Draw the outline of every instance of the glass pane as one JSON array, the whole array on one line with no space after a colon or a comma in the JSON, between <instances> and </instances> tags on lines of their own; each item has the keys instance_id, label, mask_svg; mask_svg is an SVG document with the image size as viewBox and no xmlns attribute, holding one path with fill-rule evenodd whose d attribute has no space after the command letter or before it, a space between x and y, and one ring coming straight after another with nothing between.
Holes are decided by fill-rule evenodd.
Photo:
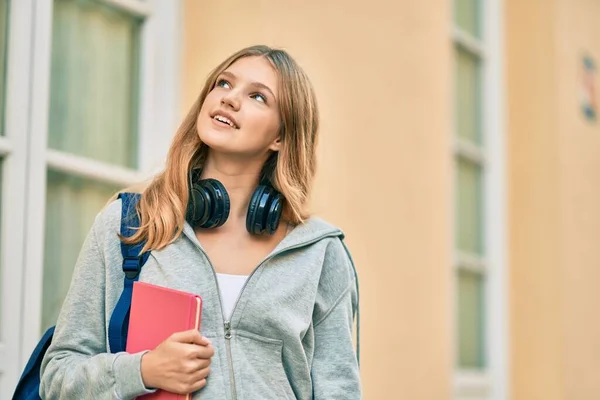
<instances>
[{"instance_id":1,"label":"glass pane","mask_svg":"<svg viewBox=\"0 0 600 400\"><path fill-rule=\"evenodd\" d=\"M137 120L139 39L141 22L140 20L114 8L92 0L54 0L49 131L49 147L110 163L135 168L137 164Z\"/></svg>"},{"instance_id":2,"label":"glass pane","mask_svg":"<svg viewBox=\"0 0 600 400\"><path fill-rule=\"evenodd\" d=\"M473 35L474 36L479 38L481 30L481 11L480 9L481 5L479 0L454 0L454 7L455 21L457 26Z\"/></svg>"},{"instance_id":3,"label":"glass pane","mask_svg":"<svg viewBox=\"0 0 600 400\"><path fill-rule=\"evenodd\" d=\"M456 198L457 214L456 229L457 247L462 251L479 255L484 253L483 245L484 241L483 232L483 187L481 166L460 158L457 161L457 179Z\"/></svg>"},{"instance_id":4,"label":"glass pane","mask_svg":"<svg viewBox=\"0 0 600 400\"><path fill-rule=\"evenodd\" d=\"M481 91L480 61L476 56L458 48L456 51L456 88L455 93L456 97L455 102L456 106L456 131L458 136L475 144L481 144L481 108L482 110Z\"/></svg>"},{"instance_id":5,"label":"glass pane","mask_svg":"<svg viewBox=\"0 0 600 400\"><path fill-rule=\"evenodd\" d=\"M4 135L5 98L5 94L6 90L5 86L6 80L6 74L7 56L8 46L9 6L10 0L0 0L0 135Z\"/></svg>"},{"instance_id":6,"label":"glass pane","mask_svg":"<svg viewBox=\"0 0 600 400\"><path fill-rule=\"evenodd\" d=\"M458 330L457 337L459 342L458 345L459 367L464 368L484 368L486 363L485 358L485 317L484 278L479 274L466 271L459 271L458 282Z\"/></svg>"},{"instance_id":7,"label":"glass pane","mask_svg":"<svg viewBox=\"0 0 600 400\"><path fill-rule=\"evenodd\" d=\"M77 177L71 176L50 170L48 176L46 211L44 263L42 309L42 332L50 326L56 323L59 311L70 284L72 272L82 245L90 229L94 219L118 188Z\"/></svg>"}]
</instances>

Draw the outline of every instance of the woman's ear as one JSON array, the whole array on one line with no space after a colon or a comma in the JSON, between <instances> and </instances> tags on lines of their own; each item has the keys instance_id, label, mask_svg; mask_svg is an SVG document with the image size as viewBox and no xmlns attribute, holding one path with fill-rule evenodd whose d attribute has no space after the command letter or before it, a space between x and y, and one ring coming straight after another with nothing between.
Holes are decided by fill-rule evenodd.
<instances>
[{"instance_id":1,"label":"woman's ear","mask_svg":"<svg viewBox=\"0 0 600 400\"><path fill-rule=\"evenodd\" d=\"M269 147L270 150L275 151L280 151L282 141L281 140L281 136L278 136L272 143Z\"/></svg>"}]
</instances>

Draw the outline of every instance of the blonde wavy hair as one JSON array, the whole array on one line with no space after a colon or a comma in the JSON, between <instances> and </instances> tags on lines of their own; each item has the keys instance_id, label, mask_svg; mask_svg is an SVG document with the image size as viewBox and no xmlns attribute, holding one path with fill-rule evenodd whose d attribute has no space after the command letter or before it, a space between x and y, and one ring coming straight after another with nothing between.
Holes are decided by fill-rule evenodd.
<instances>
[{"instance_id":1,"label":"blonde wavy hair","mask_svg":"<svg viewBox=\"0 0 600 400\"><path fill-rule=\"evenodd\" d=\"M189 194L189 171L203 166L208 153L208 146L200 140L197 130L197 117L208 94L215 86L218 76L236 61L242 58L254 56L266 58L277 72L279 79L278 106L281 119L280 133L282 142L279 152L273 153L265 163L262 173L285 198L282 219L294 225L303 223L308 216L307 205L316 168L316 147L318 135L319 115L313 87L304 71L286 51L260 45L245 48L233 54L216 67L209 75L202 90L178 129L168 152L165 169L153 178L143 190L132 188L124 191L141 191L142 195L137 210L140 220L140 227L135 234L128 238L120 237L124 243L140 243L143 239L147 241L142 251L161 249L172 242L181 234L184 225Z\"/></svg>"}]
</instances>

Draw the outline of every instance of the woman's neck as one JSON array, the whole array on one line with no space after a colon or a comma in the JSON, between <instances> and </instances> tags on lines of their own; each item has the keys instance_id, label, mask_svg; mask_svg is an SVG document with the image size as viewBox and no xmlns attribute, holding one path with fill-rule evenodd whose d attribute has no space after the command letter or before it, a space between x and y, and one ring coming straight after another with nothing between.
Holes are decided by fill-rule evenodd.
<instances>
[{"instance_id":1,"label":"woman's neck","mask_svg":"<svg viewBox=\"0 0 600 400\"><path fill-rule=\"evenodd\" d=\"M230 215L229 220L234 221L245 220L249 203L252 195L258 184L259 176L265 161L259 160L235 160L209 153L202 171L202 179L212 178L221 182L225 187L229 195L230 201Z\"/></svg>"}]
</instances>

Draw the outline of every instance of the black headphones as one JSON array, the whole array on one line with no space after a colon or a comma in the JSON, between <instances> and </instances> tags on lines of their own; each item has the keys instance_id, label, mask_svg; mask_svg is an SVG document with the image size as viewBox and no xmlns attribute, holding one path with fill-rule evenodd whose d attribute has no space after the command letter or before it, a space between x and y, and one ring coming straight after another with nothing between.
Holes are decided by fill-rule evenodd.
<instances>
[{"instance_id":1,"label":"black headphones","mask_svg":"<svg viewBox=\"0 0 600 400\"><path fill-rule=\"evenodd\" d=\"M189 200L187 206L186 219L193 227L210 228L215 228L223 225L229 216L230 206L229 196L223 184L216 179L200 179L202 169L198 168L191 170L189 176ZM263 178L251 197L246 218L246 228L249 233L259 235L264 233L273 234L277 229L282 212L283 200L283 195L274 189L267 179Z\"/></svg>"}]
</instances>

